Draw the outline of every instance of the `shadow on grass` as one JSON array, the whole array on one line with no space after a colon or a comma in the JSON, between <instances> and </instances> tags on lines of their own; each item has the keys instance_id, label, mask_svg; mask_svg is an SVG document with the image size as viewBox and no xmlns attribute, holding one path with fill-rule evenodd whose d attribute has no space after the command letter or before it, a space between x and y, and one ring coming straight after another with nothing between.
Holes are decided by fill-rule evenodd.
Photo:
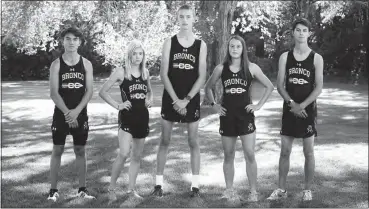
<instances>
[{"instance_id":1,"label":"shadow on grass","mask_svg":"<svg viewBox=\"0 0 369 209\"><path fill-rule=\"evenodd\" d=\"M19 120L10 114L3 115L2 130L2 192L2 207L108 207L106 189L110 180L111 166L117 155L118 150L116 114L110 115L95 113L95 109L89 109L92 113L90 119L91 130L87 147L87 159L88 165L87 184L93 194L98 198L93 201L80 201L72 197L78 187L78 183L71 137L68 137L60 171L59 187L61 198L57 203L45 202L49 186L49 163L52 147L50 127L51 123L51 115L38 120L31 118ZM137 180L137 190L146 197L144 202L136 207L178 208L193 207L229 207L220 198L225 185L209 184L202 186L204 203L197 204L188 197L190 182L187 177L191 172L186 129L183 124L176 124L173 133L165 173L166 190L169 194L160 200L148 197L153 187L156 167L156 155L161 133L160 114L156 114L150 121L150 134L146 141L141 164L141 170ZM355 169L351 167L341 168L346 172L335 175L329 176L323 172L316 172L314 185L314 201L302 204L299 200L304 176L301 168L291 168L288 179L289 191L289 199L281 202L269 202L265 200L273 189L272 185L277 180L277 164L270 166L271 172L262 172L259 177L259 184L261 200L257 203L245 203L240 207L255 207L259 208L276 207L354 207L367 206L368 184L368 170ZM322 103L318 99L319 118L317 146L321 145L367 143L367 116L368 112L367 101L367 91L362 90L358 91L331 87L322 96ZM279 134L282 102L275 90L268 102L274 105L266 106L256 119L257 127L257 138L256 151L258 155L268 152L274 153L277 159L280 147ZM223 155L220 138L218 131L218 117L214 115L208 106L201 109L202 120L200 124L199 138L202 156L202 166L209 165L215 165L221 169ZM3 103L14 102L19 100L48 99L47 83L28 83L17 83L3 87ZM124 191L127 187L129 159L125 165L118 183L122 189L118 192L119 200L110 207L118 207L125 199ZM154 83L154 107L160 108L162 88L158 83ZM236 183L237 188L242 196L247 197L246 183ZM26 111L33 107L26 104L13 111ZM105 104L102 100L96 97L91 100L91 104ZM347 102L339 106L330 101L343 99ZM256 87L253 98L257 100L260 96L260 89ZM236 147L237 152L241 152L241 147L239 142ZM115 89L112 96L119 96L119 91ZM95 86L95 96L101 83ZM242 156L235 161L243 161ZM224 179L214 179L215 183ZM224 178L221 173L217 178Z\"/></svg>"}]
</instances>

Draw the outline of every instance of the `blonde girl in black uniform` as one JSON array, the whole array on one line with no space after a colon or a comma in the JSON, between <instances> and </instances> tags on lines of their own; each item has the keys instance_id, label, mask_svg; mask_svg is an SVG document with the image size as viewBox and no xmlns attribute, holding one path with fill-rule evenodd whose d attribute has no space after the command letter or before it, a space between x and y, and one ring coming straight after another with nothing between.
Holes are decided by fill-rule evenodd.
<instances>
[{"instance_id":1,"label":"blonde girl in black uniform","mask_svg":"<svg viewBox=\"0 0 369 209\"><path fill-rule=\"evenodd\" d=\"M135 190L136 179L139 171L141 157L144 146L145 139L149 132L149 114L148 109L151 105L153 97L149 76L149 72L146 68L145 51L141 42L135 40L130 43L126 55L125 68L118 67L112 74L102 87L99 94L106 102L119 111L118 118L119 128L118 132L119 148L119 153L112 167L111 181L109 187L109 202L116 201L116 196L115 192L117 179L126 160L129 156L132 144L131 161L129 169L129 181L128 192L129 198L122 204L127 204L127 206L133 206L141 201L142 197ZM122 102L118 102L111 98L107 91L116 83L119 84L122 98Z\"/></svg>"}]
</instances>

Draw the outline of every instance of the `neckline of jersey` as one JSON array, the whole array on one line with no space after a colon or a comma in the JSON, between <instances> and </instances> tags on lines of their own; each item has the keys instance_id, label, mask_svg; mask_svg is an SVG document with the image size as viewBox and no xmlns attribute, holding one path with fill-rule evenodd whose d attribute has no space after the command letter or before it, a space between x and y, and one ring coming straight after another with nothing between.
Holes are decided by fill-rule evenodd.
<instances>
[{"instance_id":1,"label":"neckline of jersey","mask_svg":"<svg viewBox=\"0 0 369 209\"><path fill-rule=\"evenodd\" d=\"M306 61L309 57L313 50L310 49L310 51L307 57L304 59L300 61L297 60L294 55L294 48L292 51L292 55L293 59L297 62L302 62Z\"/></svg>"},{"instance_id":2,"label":"neckline of jersey","mask_svg":"<svg viewBox=\"0 0 369 209\"><path fill-rule=\"evenodd\" d=\"M231 69L229 63L228 65L228 69L231 73L236 74L237 74L241 71L241 67L240 66L237 72L233 72Z\"/></svg>"},{"instance_id":3,"label":"neckline of jersey","mask_svg":"<svg viewBox=\"0 0 369 209\"><path fill-rule=\"evenodd\" d=\"M192 44L188 47L184 47L179 41L178 38L178 34L175 35L177 41L179 45L185 49L186 49L190 48L194 46L196 41L196 37Z\"/></svg>"},{"instance_id":4,"label":"neckline of jersey","mask_svg":"<svg viewBox=\"0 0 369 209\"><path fill-rule=\"evenodd\" d=\"M61 58L65 65L67 65L69 67L75 67L76 66L80 63L81 59L81 55L79 55L79 57L78 62L74 65L68 65L65 61L62 55Z\"/></svg>"}]
</instances>

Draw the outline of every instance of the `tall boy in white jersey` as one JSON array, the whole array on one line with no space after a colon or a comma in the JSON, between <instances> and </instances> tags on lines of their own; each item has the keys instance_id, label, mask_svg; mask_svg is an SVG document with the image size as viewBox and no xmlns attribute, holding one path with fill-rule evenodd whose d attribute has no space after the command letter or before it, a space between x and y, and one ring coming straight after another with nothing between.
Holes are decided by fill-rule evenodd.
<instances>
[{"instance_id":1,"label":"tall boy in white jersey","mask_svg":"<svg viewBox=\"0 0 369 209\"><path fill-rule=\"evenodd\" d=\"M277 90L284 100L281 133L281 150L279 164L279 187L271 195L268 199L275 200L287 197L286 184L286 180L289 169L290 159L290 155L294 138L302 138L303 142L303 148L305 159L305 182L304 189L302 193L302 200L307 201L312 200L312 196L311 187L314 174L315 165L314 150L314 139L317 134L316 127L317 108L316 101L322 90L323 84L323 60L322 56L311 50L308 45L307 40L310 34L310 22L303 18L295 21L292 26L295 45L292 51L283 53L279 60L279 69L277 81Z\"/></svg>"},{"instance_id":2,"label":"tall boy in white jersey","mask_svg":"<svg viewBox=\"0 0 369 209\"><path fill-rule=\"evenodd\" d=\"M50 96L55 104L52 126L51 125L53 144L53 148L50 165L50 176L51 186L47 200L56 201L59 196L57 187L58 175L60 168L61 159L67 135L71 134L73 136L74 150L76 157L76 169L78 173L79 184L79 188L77 192L77 196L82 198L93 199L94 197L90 195L86 188L86 166L85 147L88 136L89 125L88 127L87 104L91 100L93 89L93 70L91 62L79 55L77 51L82 42L83 37L81 32L77 29L72 27L63 31L61 34L62 43L65 50L61 57L52 62L50 69Z\"/></svg>"},{"instance_id":3,"label":"tall boy in white jersey","mask_svg":"<svg viewBox=\"0 0 369 209\"><path fill-rule=\"evenodd\" d=\"M178 11L178 19L180 30L177 34L172 37L165 40L162 52L162 59L160 76L164 84L161 115L162 117L162 134L157 157L156 185L152 195L161 197L163 194L163 173L166 162L167 154L174 122L186 123L188 132L188 142L190 149L192 176L191 193L191 197L199 197L200 152L197 135L200 116L200 88L204 85L206 76L206 60L207 48L205 42L196 38L192 30L195 16L194 10L189 5L182 5Z\"/></svg>"}]
</instances>

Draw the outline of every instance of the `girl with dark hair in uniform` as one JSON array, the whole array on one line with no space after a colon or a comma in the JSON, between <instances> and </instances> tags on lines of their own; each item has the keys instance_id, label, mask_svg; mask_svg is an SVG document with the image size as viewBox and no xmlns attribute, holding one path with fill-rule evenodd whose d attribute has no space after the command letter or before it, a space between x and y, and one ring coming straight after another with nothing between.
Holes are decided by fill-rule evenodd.
<instances>
[{"instance_id":1,"label":"girl with dark hair in uniform","mask_svg":"<svg viewBox=\"0 0 369 209\"><path fill-rule=\"evenodd\" d=\"M232 35L227 44L228 49L223 63L216 66L211 76L206 83L205 90L206 95L211 102L211 106L220 116L220 125L219 132L221 136L223 146L224 154L223 172L225 177L226 189L222 196L230 203L235 204L240 203L240 198L233 188L234 170L235 144L238 137L240 137L246 162L246 170L250 186L250 192L248 197L248 201L258 201L258 195L256 190L257 176L257 165L255 159L255 155L254 151L256 138L255 133L256 128L254 118L254 112L260 109L267 100L274 88L273 85L261 70L259 66L248 61L246 44L243 38L237 35ZM255 77L266 89L258 104L253 104L250 97L250 86ZM214 98L212 91L213 87L220 78L223 86L223 98L221 104L216 104Z\"/></svg>"}]
</instances>

